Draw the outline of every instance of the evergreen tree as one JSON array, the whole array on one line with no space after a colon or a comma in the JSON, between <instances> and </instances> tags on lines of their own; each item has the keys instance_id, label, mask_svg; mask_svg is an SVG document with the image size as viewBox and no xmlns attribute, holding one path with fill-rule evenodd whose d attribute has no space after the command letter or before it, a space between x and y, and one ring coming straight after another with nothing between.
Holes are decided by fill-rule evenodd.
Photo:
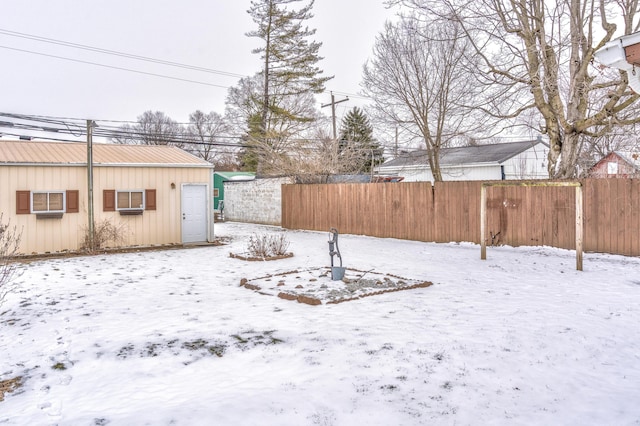
<instances>
[{"instance_id":1,"label":"evergreen tree","mask_svg":"<svg viewBox=\"0 0 640 426\"><path fill-rule=\"evenodd\" d=\"M355 107L342 118L340 128L340 140L339 149L341 154L350 156L353 160L354 172L372 172L372 168L384 162L383 151L378 142L373 139L373 129L368 118L362 109Z\"/></svg>"},{"instance_id":2,"label":"evergreen tree","mask_svg":"<svg viewBox=\"0 0 640 426\"><path fill-rule=\"evenodd\" d=\"M264 80L261 110L261 129L263 138L268 138L273 131L269 125L269 115L282 115L294 120L310 120L312 117L298 116L276 100L286 96L323 92L325 83L333 77L321 77L322 72L316 64L322 59L318 53L321 43L307 40L317 32L303 25L305 21L313 17L311 13L314 1L298 10L291 9L287 6L302 0L253 0L248 12L259 28L250 32L246 36L259 38L263 43L261 47L254 49L252 53L260 54L263 64L261 76ZM278 93L277 99L271 94Z\"/></svg>"},{"instance_id":3,"label":"evergreen tree","mask_svg":"<svg viewBox=\"0 0 640 426\"><path fill-rule=\"evenodd\" d=\"M259 114L252 114L248 119L248 130L247 135L243 137L243 142L246 146L239 153L238 158L240 165L242 171L246 171L257 172L259 160L258 158L260 149L259 139L256 138L260 133L260 118Z\"/></svg>"}]
</instances>

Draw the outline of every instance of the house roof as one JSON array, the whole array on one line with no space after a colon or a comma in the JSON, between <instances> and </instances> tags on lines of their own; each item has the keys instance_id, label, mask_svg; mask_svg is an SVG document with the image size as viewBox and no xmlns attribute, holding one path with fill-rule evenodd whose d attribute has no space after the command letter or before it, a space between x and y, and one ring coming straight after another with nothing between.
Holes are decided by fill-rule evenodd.
<instances>
[{"instance_id":1,"label":"house roof","mask_svg":"<svg viewBox=\"0 0 640 426\"><path fill-rule=\"evenodd\" d=\"M213 167L213 165L181 149L169 146L132 145L93 143L92 148L94 166L133 166L156 167ZM50 142L28 141L0 141L0 165L71 165L82 166L87 164L87 144L80 142Z\"/></svg>"},{"instance_id":2,"label":"house roof","mask_svg":"<svg viewBox=\"0 0 640 426\"><path fill-rule=\"evenodd\" d=\"M255 173L251 172L215 172L215 174L219 176L224 180L228 181L237 180L250 180L255 179Z\"/></svg>"},{"instance_id":3,"label":"house roof","mask_svg":"<svg viewBox=\"0 0 640 426\"><path fill-rule=\"evenodd\" d=\"M489 164L500 164L536 145L540 144L547 145L539 139L535 140L501 143L497 144L468 146L462 147L446 148L440 149L440 166L486 163ZM418 150L404 154L381 165L383 167L395 167L418 166L428 165L428 156L426 150Z\"/></svg>"},{"instance_id":4,"label":"house roof","mask_svg":"<svg viewBox=\"0 0 640 426\"><path fill-rule=\"evenodd\" d=\"M610 161L612 157L616 157L622 160L627 163L630 167L634 168L640 171L640 154L638 153L631 152L611 151L610 153L600 159L591 169L597 168L601 163Z\"/></svg>"},{"instance_id":5,"label":"house roof","mask_svg":"<svg viewBox=\"0 0 640 426\"><path fill-rule=\"evenodd\" d=\"M640 170L640 157L639 153L614 151L615 155L616 154L632 166Z\"/></svg>"}]
</instances>

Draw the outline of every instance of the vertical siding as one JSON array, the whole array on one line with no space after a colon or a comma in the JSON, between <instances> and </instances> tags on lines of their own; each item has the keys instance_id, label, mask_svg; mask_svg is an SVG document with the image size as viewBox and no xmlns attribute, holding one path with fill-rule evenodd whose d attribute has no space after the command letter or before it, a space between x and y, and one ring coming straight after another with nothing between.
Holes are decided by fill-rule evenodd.
<instances>
[{"instance_id":1,"label":"vertical siding","mask_svg":"<svg viewBox=\"0 0 640 426\"><path fill-rule=\"evenodd\" d=\"M210 170L198 168L153 168L133 167L127 168L99 167L94 169L94 188L95 218L96 224L106 220L123 230L123 246L154 245L181 243L181 200L180 189L182 183L200 183L210 186ZM102 193L103 189L128 190L135 190L156 189L157 210L145 210L142 215L121 215L118 211L112 212L103 212ZM171 183L175 183L175 188L171 188Z\"/></svg>"},{"instance_id":2,"label":"vertical siding","mask_svg":"<svg viewBox=\"0 0 640 426\"><path fill-rule=\"evenodd\" d=\"M501 166L497 164L495 165L491 165L473 166L469 165L463 166L443 166L441 169L442 177L444 181L460 181L493 180L501 180L502 177Z\"/></svg>"},{"instance_id":3,"label":"vertical siding","mask_svg":"<svg viewBox=\"0 0 640 426\"><path fill-rule=\"evenodd\" d=\"M0 182L2 182L2 191L0 191L0 211L4 214L3 221L11 220L11 224L15 225L22 230L22 238L20 248L20 252L25 254L77 250L80 244L80 235L87 222L87 207L86 203L87 187L86 169L81 167L19 167L0 167ZM78 190L80 200L79 213L64 213L61 219L38 219L35 214L28 214L16 215L15 195L17 190L41 191L64 190Z\"/></svg>"},{"instance_id":4,"label":"vertical siding","mask_svg":"<svg viewBox=\"0 0 640 426\"><path fill-rule=\"evenodd\" d=\"M514 157L506 160L503 164L507 181L508 180L537 179L547 179L549 175L545 165L547 156L546 149L540 149L541 145L536 145L536 147L531 148Z\"/></svg>"},{"instance_id":5,"label":"vertical siding","mask_svg":"<svg viewBox=\"0 0 640 426\"><path fill-rule=\"evenodd\" d=\"M12 224L23 230L20 252L24 254L80 250L88 222L87 187L86 167L74 167L8 166L0 168L0 181L3 189L0 193L0 212L4 213L3 221L10 219ZM198 168L94 167L94 219L97 224L106 219L123 230L123 240L120 246L153 245L181 243L181 200L180 189L182 183L197 183L206 184L210 191L210 169ZM16 190L42 191L49 190L79 190L79 213L64 213L62 219L37 219L35 214L16 215ZM157 207L155 211L145 211L140 216L121 216L119 212L103 212L102 189L129 190L156 189ZM171 188L171 183L175 183L175 188Z\"/></svg>"}]
</instances>

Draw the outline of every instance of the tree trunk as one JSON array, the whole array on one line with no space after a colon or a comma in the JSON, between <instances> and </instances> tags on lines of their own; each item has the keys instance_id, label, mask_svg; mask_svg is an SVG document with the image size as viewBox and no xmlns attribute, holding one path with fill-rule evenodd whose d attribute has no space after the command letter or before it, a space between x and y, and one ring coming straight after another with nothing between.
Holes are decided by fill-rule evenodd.
<instances>
[{"instance_id":1,"label":"tree trunk","mask_svg":"<svg viewBox=\"0 0 640 426\"><path fill-rule=\"evenodd\" d=\"M578 154L579 140L579 134L574 132L565 135L564 140L561 145L560 155L554 168L555 173L549 175L556 179L571 179L576 178L577 172L576 167ZM553 150L551 148L549 153L550 157Z\"/></svg>"},{"instance_id":2,"label":"tree trunk","mask_svg":"<svg viewBox=\"0 0 640 426\"><path fill-rule=\"evenodd\" d=\"M439 182L443 181L440 166L439 156L440 154L440 150L438 146L432 146L434 145L429 146L429 142L427 142L427 146L428 160L434 182Z\"/></svg>"}]
</instances>

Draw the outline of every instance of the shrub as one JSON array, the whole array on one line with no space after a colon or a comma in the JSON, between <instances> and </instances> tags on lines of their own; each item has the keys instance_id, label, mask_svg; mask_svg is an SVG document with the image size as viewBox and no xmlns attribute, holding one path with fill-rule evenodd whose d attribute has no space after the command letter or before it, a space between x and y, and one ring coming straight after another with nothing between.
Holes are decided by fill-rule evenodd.
<instances>
[{"instance_id":1,"label":"shrub","mask_svg":"<svg viewBox=\"0 0 640 426\"><path fill-rule=\"evenodd\" d=\"M124 224L117 226L107 219L94 224L94 234L93 249L91 246L90 235L88 227L83 228L84 236L81 249L90 252L106 247L109 242L117 245L123 241L124 241Z\"/></svg>"},{"instance_id":2,"label":"shrub","mask_svg":"<svg viewBox=\"0 0 640 426\"><path fill-rule=\"evenodd\" d=\"M2 304L9 293L16 291L18 285L12 282L20 272L20 265L14 261L14 257L17 253L19 248L22 232L19 233L16 226L11 227L10 222L4 223L2 214L0 212L0 306Z\"/></svg>"},{"instance_id":3,"label":"shrub","mask_svg":"<svg viewBox=\"0 0 640 426\"><path fill-rule=\"evenodd\" d=\"M286 255L289 247L290 243L285 234L274 235L262 234L261 235L255 234L249 238L248 249L249 254L254 257L260 257L265 258L269 257L282 256Z\"/></svg>"}]
</instances>

